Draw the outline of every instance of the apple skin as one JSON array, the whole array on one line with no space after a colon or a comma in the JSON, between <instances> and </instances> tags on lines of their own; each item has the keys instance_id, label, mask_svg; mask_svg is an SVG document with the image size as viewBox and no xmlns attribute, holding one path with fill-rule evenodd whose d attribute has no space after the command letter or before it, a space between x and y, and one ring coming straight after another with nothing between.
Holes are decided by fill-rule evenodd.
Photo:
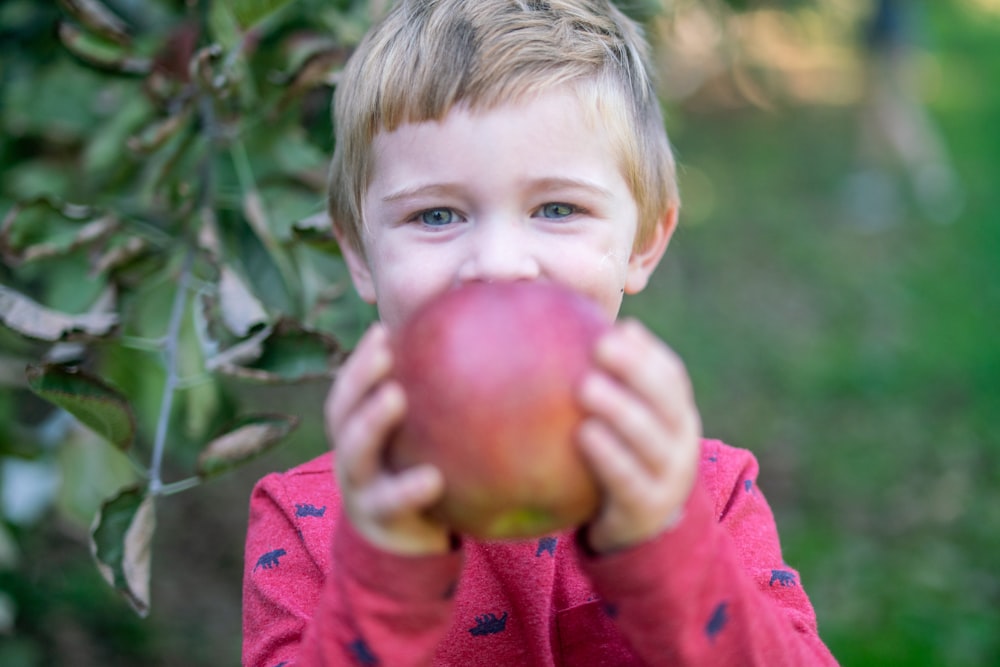
<instances>
[{"instance_id":1,"label":"apple skin","mask_svg":"<svg viewBox=\"0 0 1000 667\"><path fill-rule=\"evenodd\" d=\"M595 341L612 326L600 307L578 294L549 282L470 283L442 294L417 311L393 337L394 375L405 391L408 406L405 419L386 450L388 468L398 471L420 463L433 463L445 476L444 498L429 511L456 531L480 540L528 539L582 524L595 514L600 500L597 484L577 448L574 435L584 415L576 399L577 386L591 365Z\"/></svg>"}]
</instances>

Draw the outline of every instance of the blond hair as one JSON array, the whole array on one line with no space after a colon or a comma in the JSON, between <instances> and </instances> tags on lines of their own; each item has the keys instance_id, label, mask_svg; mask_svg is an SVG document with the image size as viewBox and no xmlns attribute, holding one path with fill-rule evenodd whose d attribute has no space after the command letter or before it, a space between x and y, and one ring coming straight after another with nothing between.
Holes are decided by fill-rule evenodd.
<instances>
[{"instance_id":1,"label":"blond hair","mask_svg":"<svg viewBox=\"0 0 1000 667\"><path fill-rule=\"evenodd\" d=\"M636 247L643 247L657 223L671 207L679 204L675 165L650 73L648 48L640 27L606 0L401 0L381 23L369 32L347 64L336 92L334 110L336 144L330 172L328 209L332 220L350 244L362 253L363 199L372 175L372 143L377 132L391 132L402 124L441 120L459 102L472 110L486 110L561 86L573 86L586 110L593 113L608 135L640 213Z\"/></svg>"}]
</instances>

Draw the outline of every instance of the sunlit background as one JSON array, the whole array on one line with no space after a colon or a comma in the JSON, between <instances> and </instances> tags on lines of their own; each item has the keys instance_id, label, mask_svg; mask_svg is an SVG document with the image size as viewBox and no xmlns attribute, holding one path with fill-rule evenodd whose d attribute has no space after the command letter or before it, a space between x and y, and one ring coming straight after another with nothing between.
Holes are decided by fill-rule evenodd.
<instances>
[{"instance_id":1,"label":"sunlit background","mask_svg":"<svg viewBox=\"0 0 1000 667\"><path fill-rule=\"evenodd\" d=\"M761 461L760 485L775 510L787 562L798 570L816 609L821 634L844 666L1000 666L1000 402L1000 0L904 0L905 21L890 43L870 39L872 3L861 0L742 1L620 2L646 19L655 50L667 123L679 160L683 206L681 226L651 287L625 306L681 353L693 378L707 435L753 450ZM153 567L152 613L141 620L101 581L87 551L86 530L102 498L131 474L128 464L81 428L70 428L56 445L26 455L14 424L29 402L17 364L0 362L0 503L0 665L6 667L128 665L236 665L239 661L242 548L248 495L256 478L321 453L325 447L318 415L323 384L244 395L248 404L306 406L307 416L289 444L229 475L160 503ZM20 196L59 187L72 174L25 151L25 146L72 145L73 109L47 110L77 66L53 40L50 52L29 68L4 65L22 30L32 29L36 40L53 39L46 30L22 23L30 3L9 1L0 6L0 215ZM69 125L38 126L43 117L69 118Z\"/></svg>"}]
</instances>

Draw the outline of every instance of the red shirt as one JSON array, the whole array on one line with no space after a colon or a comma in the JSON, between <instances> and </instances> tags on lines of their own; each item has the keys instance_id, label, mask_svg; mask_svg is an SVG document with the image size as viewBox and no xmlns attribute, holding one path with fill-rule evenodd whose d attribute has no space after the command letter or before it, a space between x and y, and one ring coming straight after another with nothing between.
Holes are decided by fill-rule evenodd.
<instances>
[{"instance_id":1,"label":"red shirt","mask_svg":"<svg viewBox=\"0 0 1000 667\"><path fill-rule=\"evenodd\" d=\"M798 573L783 562L772 512L756 484L757 462L749 452L706 439L703 443L698 479L678 523L654 539L624 551L598 557L585 552L572 532L524 542L482 543L466 540L451 554L406 558L383 552L363 540L343 514L329 453L289 471L264 477L253 490L245 556L243 662L246 667L309 665L453 665L470 666L711 665L811 666L837 664L818 636L814 611L800 583Z\"/></svg>"}]
</instances>

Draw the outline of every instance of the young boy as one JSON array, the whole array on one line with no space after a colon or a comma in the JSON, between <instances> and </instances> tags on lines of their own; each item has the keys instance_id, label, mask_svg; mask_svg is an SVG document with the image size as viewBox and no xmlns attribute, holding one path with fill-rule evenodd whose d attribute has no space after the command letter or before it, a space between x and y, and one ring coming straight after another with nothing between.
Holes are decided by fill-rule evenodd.
<instances>
[{"instance_id":1,"label":"young boy","mask_svg":"<svg viewBox=\"0 0 1000 667\"><path fill-rule=\"evenodd\" d=\"M281 665L835 665L818 636L815 615L794 571L783 563L772 513L754 482L758 466L750 453L700 438L700 422L683 365L667 347L636 322L621 322L597 344L593 370L580 386L579 399L587 414L577 441L602 490L602 507L584 527L526 542L480 543L453 533L423 512L443 492L443 477L430 465L392 474L381 465L384 446L407 409L403 392L393 380L389 338L416 308L453 286L475 281L538 280L564 284L594 299L613 321L624 294L643 290L675 228L679 203L672 157L652 85L640 30L605 0L402 0L353 55L336 93L337 144L331 172L330 213L356 288L379 309L380 322L369 330L341 371L325 407L328 434L336 452L260 481L251 499L244 588L244 664L262 667Z\"/></svg>"}]
</instances>

